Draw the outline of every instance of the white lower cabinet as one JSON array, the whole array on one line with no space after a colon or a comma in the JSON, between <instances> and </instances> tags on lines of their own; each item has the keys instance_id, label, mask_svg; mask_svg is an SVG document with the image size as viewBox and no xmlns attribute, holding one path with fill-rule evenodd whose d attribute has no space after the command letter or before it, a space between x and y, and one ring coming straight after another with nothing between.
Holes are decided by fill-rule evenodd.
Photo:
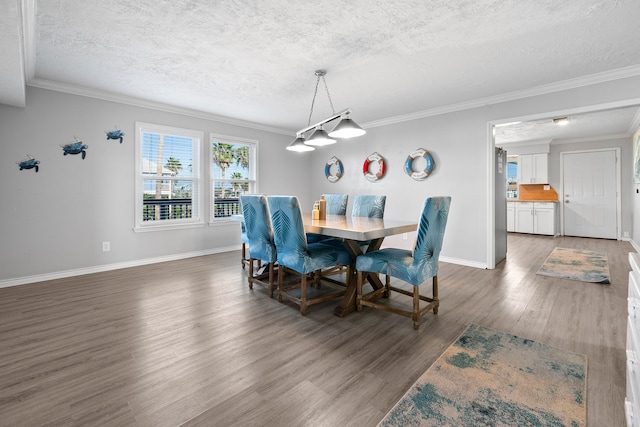
<instances>
[{"instance_id":1,"label":"white lower cabinet","mask_svg":"<svg viewBox=\"0 0 640 427\"><path fill-rule=\"evenodd\" d=\"M517 203L509 202L507 204L507 222L506 229L507 227L507 232L514 232L515 230L515 206L513 206Z\"/></svg>"},{"instance_id":2,"label":"white lower cabinet","mask_svg":"<svg viewBox=\"0 0 640 427\"><path fill-rule=\"evenodd\" d=\"M516 202L515 211L515 232L549 235L555 235L556 225L556 203L552 202Z\"/></svg>"},{"instance_id":3,"label":"white lower cabinet","mask_svg":"<svg viewBox=\"0 0 640 427\"><path fill-rule=\"evenodd\" d=\"M634 252L629 254L629 261L633 271L629 272L628 295L627 338L626 353L627 363L625 412L628 427L640 427L640 335L638 335L640 331L640 255Z\"/></svg>"}]
</instances>

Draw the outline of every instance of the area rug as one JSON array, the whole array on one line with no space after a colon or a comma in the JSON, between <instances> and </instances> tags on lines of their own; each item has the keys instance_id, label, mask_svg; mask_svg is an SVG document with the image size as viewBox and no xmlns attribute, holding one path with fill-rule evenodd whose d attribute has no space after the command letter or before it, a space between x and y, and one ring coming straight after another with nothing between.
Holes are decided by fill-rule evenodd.
<instances>
[{"instance_id":1,"label":"area rug","mask_svg":"<svg viewBox=\"0 0 640 427\"><path fill-rule=\"evenodd\" d=\"M538 275L542 275L554 277L594 283L610 284L610 280L607 255L603 252L598 252L556 247L551 253L537 272Z\"/></svg>"},{"instance_id":2,"label":"area rug","mask_svg":"<svg viewBox=\"0 0 640 427\"><path fill-rule=\"evenodd\" d=\"M586 356L562 350L528 339L472 324L462 334L412 386L378 425L381 426L586 426L586 385L587 363Z\"/></svg>"}]
</instances>

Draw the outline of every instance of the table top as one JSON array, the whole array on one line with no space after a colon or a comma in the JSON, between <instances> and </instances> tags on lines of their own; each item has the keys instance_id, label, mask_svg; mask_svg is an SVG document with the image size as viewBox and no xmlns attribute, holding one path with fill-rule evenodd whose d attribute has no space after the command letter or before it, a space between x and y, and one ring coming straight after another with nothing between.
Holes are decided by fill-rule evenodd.
<instances>
[{"instance_id":1,"label":"table top","mask_svg":"<svg viewBox=\"0 0 640 427\"><path fill-rule=\"evenodd\" d=\"M381 238L392 235L415 231L417 228L417 221L408 221L361 217L357 217L337 215L327 215L327 220L313 220L310 213L303 214L304 227L306 232L329 236L354 240L363 241Z\"/></svg>"},{"instance_id":2,"label":"table top","mask_svg":"<svg viewBox=\"0 0 640 427\"><path fill-rule=\"evenodd\" d=\"M304 213L303 216L304 227L306 232L346 239L362 241L377 239L392 235L416 231L417 227L417 222L363 217L357 217L338 215L327 215L327 220L313 220L311 213ZM242 215L232 215L231 219L240 222L244 220Z\"/></svg>"}]
</instances>

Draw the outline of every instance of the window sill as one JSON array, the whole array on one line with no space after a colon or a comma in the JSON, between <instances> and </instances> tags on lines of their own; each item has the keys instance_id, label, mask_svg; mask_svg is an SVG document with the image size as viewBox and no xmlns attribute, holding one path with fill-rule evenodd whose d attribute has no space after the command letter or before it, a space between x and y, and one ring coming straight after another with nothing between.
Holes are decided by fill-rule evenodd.
<instances>
[{"instance_id":1,"label":"window sill","mask_svg":"<svg viewBox=\"0 0 640 427\"><path fill-rule=\"evenodd\" d=\"M143 226L137 226L133 229L135 233L142 232L151 232L164 231L184 229L199 228L204 227L206 223L200 222L193 222L195 223L181 224L155 225Z\"/></svg>"}]
</instances>

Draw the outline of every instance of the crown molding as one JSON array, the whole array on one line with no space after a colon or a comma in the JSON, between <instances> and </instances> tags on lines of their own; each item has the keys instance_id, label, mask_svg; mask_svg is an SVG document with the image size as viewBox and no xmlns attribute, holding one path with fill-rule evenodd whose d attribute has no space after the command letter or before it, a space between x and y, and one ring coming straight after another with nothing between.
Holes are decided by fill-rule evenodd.
<instances>
[{"instance_id":1,"label":"crown molding","mask_svg":"<svg viewBox=\"0 0 640 427\"><path fill-rule=\"evenodd\" d=\"M97 99L166 112L207 120L258 130L281 134L289 136L293 133L289 130L263 125L256 123L191 109L139 98L79 86L36 78L33 78L28 81L28 86Z\"/></svg>"},{"instance_id":2,"label":"crown molding","mask_svg":"<svg viewBox=\"0 0 640 427\"><path fill-rule=\"evenodd\" d=\"M406 114L373 121L362 124L364 129L394 124L461 111L536 96L632 77L640 76L640 64L628 67L567 80L524 90L510 92L498 95ZM279 128L191 109L94 89L36 78L29 78L27 85L34 87L83 96L167 112L259 130L290 136L291 130ZM33 61L26 66L27 75L33 72ZM25 54L25 58L30 58L31 54ZM640 117L634 123L640 122ZM25 46L29 43L25 39ZM27 3L34 0L26 0Z\"/></svg>"},{"instance_id":3,"label":"crown molding","mask_svg":"<svg viewBox=\"0 0 640 427\"><path fill-rule=\"evenodd\" d=\"M630 133L626 133L624 134L613 134L597 136L589 137L573 138L559 139L555 139L551 140L551 145L555 145L568 144L588 142L597 141L605 141L619 139L624 139L631 138L632 134Z\"/></svg>"},{"instance_id":4,"label":"crown molding","mask_svg":"<svg viewBox=\"0 0 640 427\"><path fill-rule=\"evenodd\" d=\"M36 32L35 28L36 24L36 0L21 0L21 7L22 19L21 26L23 49L23 60L25 79L27 83L34 78L35 74L36 53L35 46L35 36Z\"/></svg>"},{"instance_id":5,"label":"crown molding","mask_svg":"<svg viewBox=\"0 0 640 427\"><path fill-rule=\"evenodd\" d=\"M620 79L639 76L640 74L640 65L635 65L618 69L553 83L523 90L509 92L498 95L421 111L374 121L362 124L362 128L370 128L393 124L429 117L471 109L531 97L603 83Z\"/></svg>"}]
</instances>

